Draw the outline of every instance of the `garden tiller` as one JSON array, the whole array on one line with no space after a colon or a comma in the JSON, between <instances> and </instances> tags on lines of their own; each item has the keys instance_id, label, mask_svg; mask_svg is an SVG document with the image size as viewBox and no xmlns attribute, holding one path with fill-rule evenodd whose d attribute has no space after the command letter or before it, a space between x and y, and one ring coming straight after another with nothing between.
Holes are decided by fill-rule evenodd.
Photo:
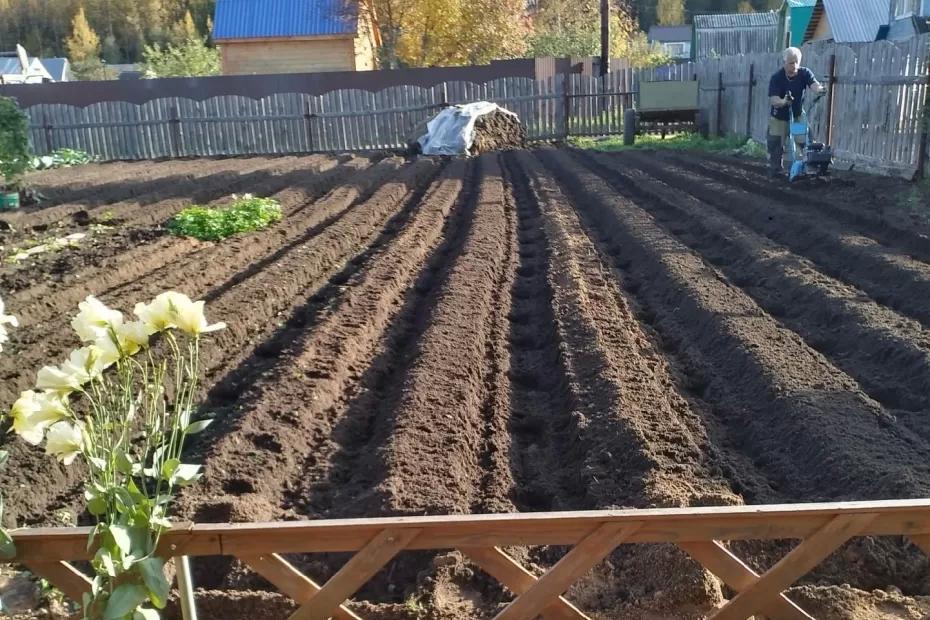
<instances>
[{"instance_id":1,"label":"garden tiller","mask_svg":"<svg viewBox=\"0 0 930 620\"><path fill-rule=\"evenodd\" d=\"M789 174L789 182L793 182L809 175L822 176L829 174L828 168L833 163L833 152L832 147L821 142L814 142L808 119L809 114L824 96L821 92L814 100L806 111L802 108L799 119L794 118L793 105L789 106L790 123L789 123L791 166ZM789 91L788 96L789 101L794 100Z\"/></svg>"}]
</instances>

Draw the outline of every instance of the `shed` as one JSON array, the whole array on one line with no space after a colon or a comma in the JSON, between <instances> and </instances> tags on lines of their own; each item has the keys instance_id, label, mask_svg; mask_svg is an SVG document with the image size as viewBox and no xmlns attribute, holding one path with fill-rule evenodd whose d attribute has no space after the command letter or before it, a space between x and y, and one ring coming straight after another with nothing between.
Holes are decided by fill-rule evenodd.
<instances>
[{"instance_id":1,"label":"shed","mask_svg":"<svg viewBox=\"0 0 930 620\"><path fill-rule=\"evenodd\" d=\"M56 57L54 58L44 58L40 59L42 64L50 75L52 80L56 82L61 82L72 81L73 77L68 58Z\"/></svg>"},{"instance_id":2,"label":"shed","mask_svg":"<svg viewBox=\"0 0 930 620\"><path fill-rule=\"evenodd\" d=\"M656 25L651 27L648 33L648 41L651 43L657 43L662 46L668 55L675 60L688 60L691 56L691 48L693 35L691 25L680 25L660 26Z\"/></svg>"},{"instance_id":3,"label":"shed","mask_svg":"<svg viewBox=\"0 0 930 620\"><path fill-rule=\"evenodd\" d=\"M0 84L27 84L47 82L54 80L38 58L30 57L22 46L17 45L15 50L6 52L0 52Z\"/></svg>"},{"instance_id":4,"label":"shed","mask_svg":"<svg viewBox=\"0 0 930 620\"><path fill-rule=\"evenodd\" d=\"M258 74L369 70L374 68L374 34L365 16L360 14L357 0L217 0L214 24L213 38L220 51L223 74Z\"/></svg>"},{"instance_id":5,"label":"shed","mask_svg":"<svg viewBox=\"0 0 930 620\"><path fill-rule=\"evenodd\" d=\"M817 0L811 19L806 31L804 42L813 41L832 41L840 43L870 42L886 38L889 21L889 8L890 0Z\"/></svg>"},{"instance_id":6,"label":"shed","mask_svg":"<svg viewBox=\"0 0 930 620\"><path fill-rule=\"evenodd\" d=\"M721 56L775 52L779 46L779 18L775 12L741 14L711 14L695 15L693 19L694 28L693 59L699 60Z\"/></svg>"}]
</instances>

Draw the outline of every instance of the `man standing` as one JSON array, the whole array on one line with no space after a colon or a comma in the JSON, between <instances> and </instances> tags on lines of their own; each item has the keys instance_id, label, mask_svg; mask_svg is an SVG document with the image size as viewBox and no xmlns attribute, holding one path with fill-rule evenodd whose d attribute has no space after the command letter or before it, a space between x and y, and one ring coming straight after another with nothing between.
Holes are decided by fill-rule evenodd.
<instances>
[{"instance_id":1,"label":"man standing","mask_svg":"<svg viewBox=\"0 0 930 620\"><path fill-rule=\"evenodd\" d=\"M804 95L808 88L815 93L823 93L827 88L819 83L809 69L800 65L802 54L797 47L789 47L783 52L784 66L771 76L769 87L769 95L771 108L767 136L767 146L769 157L769 176L776 177L784 174L783 159L786 141L789 137L789 110L793 110L794 117L798 119L801 115Z\"/></svg>"}]
</instances>

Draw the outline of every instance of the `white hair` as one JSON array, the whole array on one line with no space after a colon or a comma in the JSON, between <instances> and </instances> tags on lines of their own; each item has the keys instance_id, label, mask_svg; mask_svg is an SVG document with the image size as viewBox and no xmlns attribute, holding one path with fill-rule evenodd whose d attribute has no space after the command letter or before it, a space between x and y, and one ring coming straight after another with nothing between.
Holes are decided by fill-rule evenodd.
<instances>
[{"instance_id":1,"label":"white hair","mask_svg":"<svg viewBox=\"0 0 930 620\"><path fill-rule=\"evenodd\" d=\"M802 53L800 49L796 47L788 47L783 53L783 58L785 62L794 59L800 62L802 57Z\"/></svg>"}]
</instances>

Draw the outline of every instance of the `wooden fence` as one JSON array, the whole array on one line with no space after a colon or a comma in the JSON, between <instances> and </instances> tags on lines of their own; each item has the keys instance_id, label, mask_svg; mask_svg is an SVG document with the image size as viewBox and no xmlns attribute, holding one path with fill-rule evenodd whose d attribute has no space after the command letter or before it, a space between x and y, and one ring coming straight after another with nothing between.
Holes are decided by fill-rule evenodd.
<instances>
[{"instance_id":1,"label":"wooden fence","mask_svg":"<svg viewBox=\"0 0 930 620\"><path fill-rule=\"evenodd\" d=\"M223 95L202 100L173 96L137 104L110 100L79 107L53 102L28 106L33 147L41 154L63 147L83 149L106 160L196 156L275 154L400 148L425 121L447 105L478 100L492 100L519 114L531 138L541 140L622 133L624 111L635 104L639 83L644 80L700 80L700 107L714 134L744 136L764 142L768 112L768 79L782 64L777 53L723 58L646 70L624 68L601 78L583 73L554 74L544 79L505 77L478 84L468 81L449 81L430 86L395 86L374 92L359 89L335 90L321 94L275 93L255 100L245 95ZM927 160L927 127L923 111L927 108L930 34L901 43L881 42L856 45L819 44L805 48L804 62L830 87L829 97L811 113L815 135L833 144L840 159L865 168L913 175Z\"/></svg>"},{"instance_id":2,"label":"wooden fence","mask_svg":"<svg viewBox=\"0 0 930 620\"><path fill-rule=\"evenodd\" d=\"M441 516L245 524L180 524L161 538L159 556L185 559L175 564L185 568L187 556L233 555L301 606L289 620L361 619L344 603L401 551L456 549L517 596L495 620L529 620L541 614L545 619L582 620L588 616L561 596L581 577L623 544L674 543L737 594L710 616L717 620L742 620L760 612L771 618L808 619L813 618L782 593L851 538L862 536L907 536L912 544L930 556L930 499L870 502L548 513ZM13 561L44 577L68 596L79 601L91 584L70 562L90 559L95 550L87 545L90 528L56 528L13 531L17 554ZM801 539L800 543L762 575L757 574L730 551L723 541ZM279 554L349 552L355 555L322 586L298 571ZM572 545L572 549L541 577L536 576L503 551L504 546Z\"/></svg>"}]
</instances>

